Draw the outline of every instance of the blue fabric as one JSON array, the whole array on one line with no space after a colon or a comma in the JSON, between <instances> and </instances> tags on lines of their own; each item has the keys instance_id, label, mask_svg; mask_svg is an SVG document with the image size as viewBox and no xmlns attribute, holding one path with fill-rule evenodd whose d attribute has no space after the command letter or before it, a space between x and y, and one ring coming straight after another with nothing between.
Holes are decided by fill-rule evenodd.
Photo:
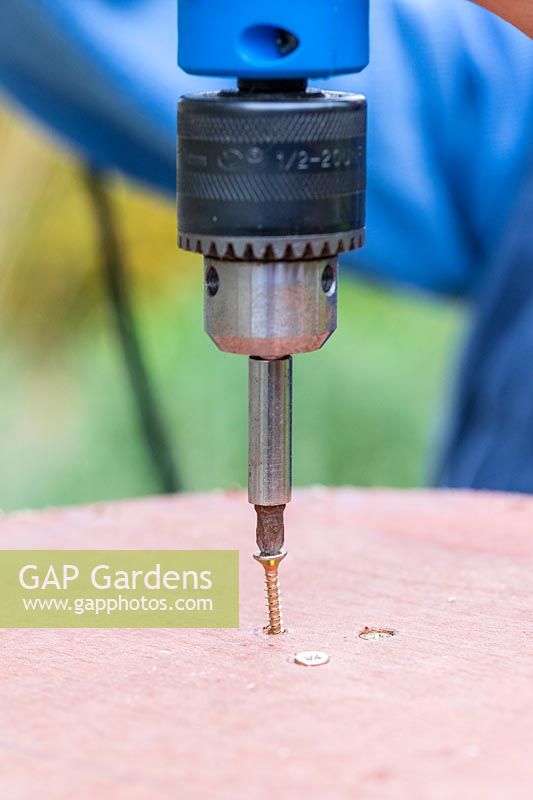
<instances>
[{"instance_id":1,"label":"blue fabric","mask_svg":"<svg viewBox=\"0 0 533 800\"><path fill-rule=\"evenodd\" d=\"M436 475L438 482L446 486L533 493L533 162L526 174L522 191L504 237L495 250L474 308L474 325L462 364L456 403L444 452Z\"/></svg>"},{"instance_id":2,"label":"blue fabric","mask_svg":"<svg viewBox=\"0 0 533 800\"><path fill-rule=\"evenodd\" d=\"M531 199L533 192L533 45L529 39L486 11L463 0L373 0L371 18L372 65L361 75L333 80L336 87L364 92L369 99L368 236L364 252L346 257L344 262L373 278L466 299L474 309L474 331L468 347L438 481L443 484L533 491L532 451L533 421L527 413L533 402L533 286L531 282L533 259ZM88 158L101 166L118 169L165 192L174 193L175 135L175 105L180 93L222 86L222 81L190 78L176 69L175 0L2 0L0 7L0 83L8 94Z\"/></svg>"}]
</instances>

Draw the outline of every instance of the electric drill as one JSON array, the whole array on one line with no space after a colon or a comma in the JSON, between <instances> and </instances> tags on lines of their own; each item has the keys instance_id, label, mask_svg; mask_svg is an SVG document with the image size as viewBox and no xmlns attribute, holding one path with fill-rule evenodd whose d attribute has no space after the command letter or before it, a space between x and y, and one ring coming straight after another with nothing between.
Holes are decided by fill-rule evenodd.
<instances>
[{"instance_id":1,"label":"electric drill","mask_svg":"<svg viewBox=\"0 0 533 800\"><path fill-rule=\"evenodd\" d=\"M222 351L249 356L249 464L248 495L257 512L257 559L265 566L270 617L269 634L283 631L276 570L284 552L284 508L291 498L292 355L320 349L336 328L338 255L363 246L365 226L365 192L366 102L362 96L307 88L308 79L361 71L368 63L368 0L178 0L178 64L189 74L237 78L235 89L181 97L178 108L178 230L180 247L204 256L205 330Z\"/></svg>"}]
</instances>

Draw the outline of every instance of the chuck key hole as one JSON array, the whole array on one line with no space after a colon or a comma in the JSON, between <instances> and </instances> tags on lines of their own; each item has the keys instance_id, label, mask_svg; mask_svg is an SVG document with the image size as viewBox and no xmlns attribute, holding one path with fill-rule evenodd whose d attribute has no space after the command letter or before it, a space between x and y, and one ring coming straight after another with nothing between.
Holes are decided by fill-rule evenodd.
<instances>
[{"instance_id":1,"label":"chuck key hole","mask_svg":"<svg viewBox=\"0 0 533 800\"><path fill-rule=\"evenodd\" d=\"M329 263L324 269L322 273L321 279L321 283L323 291L328 296L332 294L335 290L335 271Z\"/></svg>"},{"instance_id":2,"label":"chuck key hole","mask_svg":"<svg viewBox=\"0 0 533 800\"><path fill-rule=\"evenodd\" d=\"M212 265L207 271L205 277L205 284L207 292L210 297L214 297L217 293L219 289L220 283L219 276L217 271Z\"/></svg>"}]
</instances>

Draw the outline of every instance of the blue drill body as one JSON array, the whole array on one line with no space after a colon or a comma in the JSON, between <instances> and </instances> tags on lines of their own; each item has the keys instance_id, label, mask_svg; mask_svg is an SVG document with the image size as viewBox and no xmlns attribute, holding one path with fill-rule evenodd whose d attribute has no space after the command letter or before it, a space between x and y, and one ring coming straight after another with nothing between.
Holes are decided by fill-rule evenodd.
<instances>
[{"instance_id":1,"label":"blue drill body","mask_svg":"<svg viewBox=\"0 0 533 800\"><path fill-rule=\"evenodd\" d=\"M369 53L368 28L369 0L254 0L178 0L178 58L180 67L190 74L200 75L271 79L313 78L360 72L368 63Z\"/></svg>"}]
</instances>

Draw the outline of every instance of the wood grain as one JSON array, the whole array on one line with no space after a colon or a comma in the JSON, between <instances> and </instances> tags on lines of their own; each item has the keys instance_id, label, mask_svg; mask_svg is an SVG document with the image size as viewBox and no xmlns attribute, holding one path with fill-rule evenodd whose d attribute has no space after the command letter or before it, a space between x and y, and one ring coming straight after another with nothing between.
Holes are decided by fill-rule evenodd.
<instances>
[{"instance_id":1,"label":"wood grain","mask_svg":"<svg viewBox=\"0 0 533 800\"><path fill-rule=\"evenodd\" d=\"M241 494L215 493L14 515L0 518L0 545L4 548L241 548L241 629L237 631L0 630L0 799L5 800L160 800L169 798L364 798L424 800L531 798L533 791L533 599L533 499L508 495L315 489L297 493L288 511L288 557L281 568L288 633L273 639L253 632L264 620L262 569L252 561L254 515ZM330 653L330 664L315 668L298 667L290 659L296 651L316 648ZM382 642L363 641L357 634L366 624L395 628L399 634Z\"/></svg>"}]
</instances>

